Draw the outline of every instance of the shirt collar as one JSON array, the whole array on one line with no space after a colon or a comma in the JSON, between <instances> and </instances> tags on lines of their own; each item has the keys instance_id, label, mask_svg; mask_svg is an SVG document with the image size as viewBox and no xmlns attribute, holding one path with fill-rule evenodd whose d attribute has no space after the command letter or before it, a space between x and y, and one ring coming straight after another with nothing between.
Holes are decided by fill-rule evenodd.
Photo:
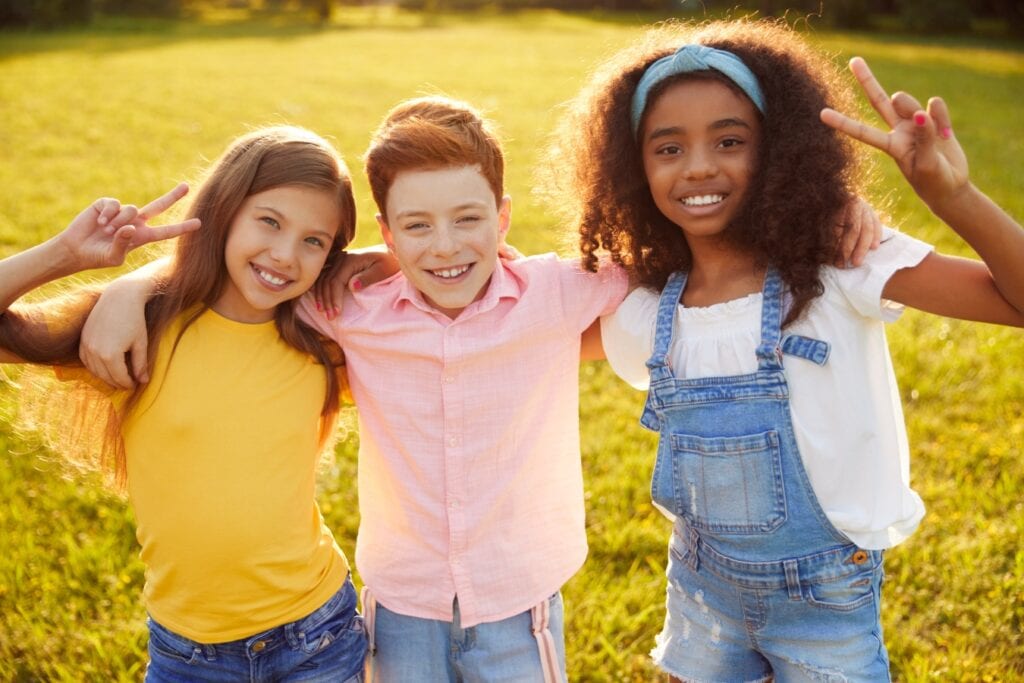
<instances>
[{"instance_id":1,"label":"shirt collar","mask_svg":"<svg viewBox=\"0 0 1024 683\"><path fill-rule=\"evenodd\" d=\"M517 275L508 267L508 262L499 258L498 263L493 273L484 295L481 299L470 304L457 318L460 319L487 312L495 307L501 299L510 299L517 300L521 296L523 283ZM415 289L407 278L401 276L401 284L398 294L393 304L395 310L404 305L410 304L429 314L448 318L426 302L421 292Z\"/></svg>"}]
</instances>

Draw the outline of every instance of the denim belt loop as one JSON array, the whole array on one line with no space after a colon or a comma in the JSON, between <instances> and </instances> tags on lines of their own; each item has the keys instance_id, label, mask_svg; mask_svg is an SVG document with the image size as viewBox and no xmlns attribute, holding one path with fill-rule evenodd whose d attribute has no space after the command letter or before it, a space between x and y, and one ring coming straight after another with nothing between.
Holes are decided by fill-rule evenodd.
<instances>
[{"instance_id":1,"label":"denim belt loop","mask_svg":"<svg viewBox=\"0 0 1024 683\"><path fill-rule=\"evenodd\" d=\"M296 623L289 623L285 625L284 630L285 639L289 647L293 649L297 648L300 643L300 638L303 634L296 633Z\"/></svg>"},{"instance_id":2,"label":"denim belt loop","mask_svg":"<svg viewBox=\"0 0 1024 683\"><path fill-rule=\"evenodd\" d=\"M798 567L798 561L791 559L783 561L783 565L787 588L791 600L798 601L802 599L802 595Z\"/></svg>"}]
</instances>

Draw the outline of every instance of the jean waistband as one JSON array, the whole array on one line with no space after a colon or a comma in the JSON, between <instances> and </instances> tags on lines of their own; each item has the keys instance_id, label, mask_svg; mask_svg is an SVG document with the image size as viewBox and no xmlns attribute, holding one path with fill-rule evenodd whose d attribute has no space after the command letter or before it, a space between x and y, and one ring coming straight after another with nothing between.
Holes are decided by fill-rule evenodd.
<instances>
[{"instance_id":1,"label":"jean waistband","mask_svg":"<svg viewBox=\"0 0 1024 683\"><path fill-rule=\"evenodd\" d=\"M883 551L862 549L852 543L841 545L804 555L763 561L740 560L721 553L708 544L696 531L689 527L681 528L677 525L674 529L670 548L679 560L689 565L694 570L707 569L723 579L747 588L776 589L787 587L792 588L800 583L833 580L880 565L883 558Z\"/></svg>"}]
</instances>

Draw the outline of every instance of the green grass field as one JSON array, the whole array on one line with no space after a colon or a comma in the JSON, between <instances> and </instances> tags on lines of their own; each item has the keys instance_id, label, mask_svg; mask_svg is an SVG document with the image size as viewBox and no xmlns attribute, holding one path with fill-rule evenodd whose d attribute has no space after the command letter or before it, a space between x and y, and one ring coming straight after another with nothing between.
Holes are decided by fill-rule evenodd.
<instances>
[{"instance_id":1,"label":"green grass field","mask_svg":"<svg viewBox=\"0 0 1024 683\"><path fill-rule=\"evenodd\" d=\"M82 207L101 194L142 202L198 172L230 139L250 126L281 121L308 126L333 139L353 166L360 209L359 246L379 239L359 159L371 130L389 107L404 97L438 91L472 101L496 117L507 140L510 191L516 208L510 240L524 252L566 250L565 229L532 193L532 172L561 102L574 93L589 65L638 34L639 21L542 13L482 18L424 18L379 10L344 10L332 26L319 29L296 23L230 24L105 23L94 29L46 34L0 34L0 256L16 252L58 231ZM1024 332L942 320L908 312L889 335L906 411L913 453L913 482L930 510L917 535L887 554L884 621L894 675L900 681L1024 681ZM7 427L16 399L9 383L0 398L0 531L0 681L140 681L145 653L144 611L139 601L143 574L126 505L88 480L65 480L55 460ZM591 553L583 570L565 587L570 678L579 681L657 681L647 656L663 617L663 568L670 525L651 507L648 488L655 439L636 423L643 396L618 381L603 364L581 368L583 437ZM924 96L945 95L978 185L1019 219L1024 218L1024 52L1017 46L817 32L812 39L842 61L856 53L868 58L883 85ZM883 164L874 199L887 205L899 226L949 252L967 253L961 241L932 218L898 178L892 164ZM358 521L354 484L356 443L350 438L339 447L336 465L323 480L322 509L350 557Z\"/></svg>"}]
</instances>

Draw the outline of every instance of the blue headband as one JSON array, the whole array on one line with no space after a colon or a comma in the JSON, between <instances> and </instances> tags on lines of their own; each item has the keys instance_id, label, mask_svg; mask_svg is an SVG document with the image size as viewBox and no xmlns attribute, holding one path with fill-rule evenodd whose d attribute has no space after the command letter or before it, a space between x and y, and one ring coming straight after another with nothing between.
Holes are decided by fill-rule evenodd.
<instances>
[{"instance_id":1,"label":"blue headband","mask_svg":"<svg viewBox=\"0 0 1024 683\"><path fill-rule=\"evenodd\" d=\"M631 119L634 136L638 135L640 122L651 89L659 83L674 75L692 72L714 70L726 76L746 94L762 114L764 113L764 99L757 79L747 66L736 56L729 52L701 45L689 44L681 47L673 54L657 60L646 69L632 97L631 112Z\"/></svg>"}]
</instances>

